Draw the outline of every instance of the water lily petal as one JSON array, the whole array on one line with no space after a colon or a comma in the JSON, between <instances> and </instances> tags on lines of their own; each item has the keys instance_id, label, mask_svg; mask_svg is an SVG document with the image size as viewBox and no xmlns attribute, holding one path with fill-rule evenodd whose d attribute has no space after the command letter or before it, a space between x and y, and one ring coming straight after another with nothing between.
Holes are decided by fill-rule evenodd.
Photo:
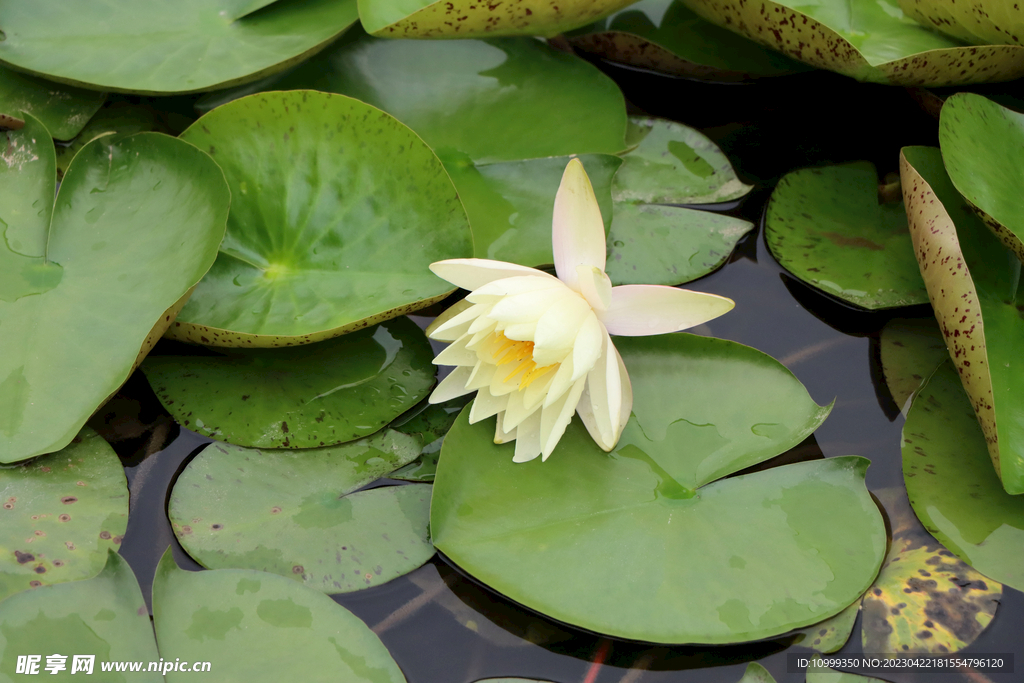
<instances>
[{"instance_id":1,"label":"water lily petal","mask_svg":"<svg viewBox=\"0 0 1024 683\"><path fill-rule=\"evenodd\" d=\"M464 327L468 330L468 325L480 314L482 309L465 300L461 300L447 309L432 322L426 329L426 336L439 341L454 341L466 331L458 331Z\"/></svg>"},{"instance_id":2,"label":"water lily petal","mask_svg":"<svg viewBox=\"0 0 1024 683\"><path fill-rule=\"evenodd\" d=\"M511 263L484 259L468 258L470 259L452 259L435 262L430 265L430 270L443 279L463 289L470 290L476 290L495 280L520 276L530 276L548 278L553 277L548 274L535 269Z\"/></svg>"},{"instance_id":3,"label":"water lily petal","mask_svg":"<svg viewBox=\"0 0 1024 683\"><path fill-rule=\"evenodd\" d=\"M474 390L466 386L473 370L467 367L457 367L443 380L438 385L434 390L428 400L432 404L440 403L469 393Z\"/></svg>"},{"instance_id":4,"label":"water lily petal","mask_svg":"<svg viewBox=\"0 0 1024 683\"><path fill-rule=\"evenodd\" d=\"M532 341L535 335L537 323L535 320L530 322L513 324L505 326L502 330L507 339L522 341Z\"/></svg>"},{"instance_id":5,"label":"water lily petal","mask_svg":"<svg viewBox=\"0 0 1024 683\"><path fill-rule=\"evenodd\" d=\"M494 364L480 362L473 370L467 382L467 388L471 390L477 390L490 385L496 370Z\"/></svg>"},{"instance_id":6,"label":"water lily petal","mask_svg":"<svg viewBox=\"0 0 1024 683\"><path fill-rule=\"evenodd\" d=\"M574 343L573 350L573 373L571 381L575 381L582 377L594 367L601 355L604 342L609 336L595 314L591 313L581 326Z\"/></svg>"},{"instance_id":7,"label":"water lily petal","mask_svg":"<svg viewBox=\"0 0 1024 683\"><path fill-rule=\"evenodd\" d=\"M499 445L516 439L517 432L517 428L512 428L506 432L503 427L503 413L497 413L496 429L494 439L494 443Z\"/></svg>"},{"instance_id":8,"label":"water lily petal","mask_svg":"<svg viewBox=\"0 0 1024 683\"><path fill-rule=\"evenodd\" d=\"M604 272L606 261L606 236L603 221L593 188L581 162L575 158L570 161L565 170L555 199L552 226L553 249L556 272L559 279L574 290L579 291L577 267L582 264L596 267Z\"/></svg>"},{"instance_id":9,"label":"water lily petal","mask_svg":"<svg viewBox=\"0 0 1024 683\"><path fill-rule=\"evenodd\" d=\"M504 411L508 402L506 397L494 397L484 386L477 394L473 402L470 413L469 420L470 424L474 424L479 421L500 413Z\"/></svg>"},{"instance_id":10,"label":"water lily petal","mask_svg":"<svg viewBox=\"0 0 1024 683\"><path fill-rule=\"evenodd\" d=\"M537 410L517 429L515 452L513 462L520 463L532 460L541 454L540 431L540 424L541 414Z\"/></svg>"},{"instance_id":11,"label":"water lily petal","mask_svg":"<svg viewBox=\"0 0 1024 683\"><path fill-rule=\"evenodd\" d=\"M506 297L534 291L561 290L570 291L560 280L541 271L533 271L544 277L530 276L515 276L492 281L469 294L466 299L474 300L478 298L489 298L493 297L496 302Z\"/></svg>"},{"instance_id":12,"label":"water lily petal","mask_svg":"<svg viewBox=\"0 0 1024 683\"><path fill-rule=\"evenodd\" d=\"M472 367L476 365L478 361L478 354L474 351L466 348L468 338L462 337L453 342L439 353L433 360L433 364L438 365L443 365L466 366Z\"/></svg>"},{"instance_id":13,"label":"water lily petal","mask_svg":"<svg viewBox=\"0 0 1024 683\"><path fill-rule=\"evenodd\" d=\"M558 300L538 320L534 338L533 360L540 366L561 362L571 351L577 334L587 317L593 315L593 311L583 299L575 294Z\"/></svg>"},{"instance_id":14,"label":"water lily petal","mask_svg":"<svg viewBox=\"0 0 1024 683\"><path fill-rule=\"evenodd\" d=\"M576 268L581 294L595 311L603 312L610 306L612 285L609 277L604 271L593 266L581 265Z\"/></svg>"},{"instance_id":15,"label":"water lily petal","mask_svg":"<svg viewBox=\"0 0 1024 683\"><path fill-rule=\"evenodd\" d=\"M515 324L520 323L535 322L553 305L564 296L549 289L542 289L504 297L494 305L489 315L493 319L504 323ZM578 296L563 286L564 293L569 296Z\"/></svg>"},{"instance_id":16,"label":"water lily petal","mask_svg":"<svg viewBox=\"0 0 1024 683\"><path fill-rule=\"evenodd\" d=\"M731 310L735 305L733 301L725 297L665 286L649 285L625 285L612 288L610 306L600 317L610 335L643 336L673 332L689 328L711 320Z\"/></svg>"},{"instance_id":17,"label":"water lily petal","mask_svg":"<svg viewBox=\"0 0 1024 683\"><path fill-rule=\"evenodd\" d=\"M573 384L574 366L571 354L559 365L548 391L544 401L544 405L549 405L562 396L569 388Z\"/></svg>"},{"instance_id":18,"label":"water lily petal","mask_svg":"<svg viewBox=\"0 0 1024 683\"><path fill-rule=\"evenodd\" d=\"M549 393L558 371L559 367L553 367L533 381L523 392L523 396L524 406L528 409L532 409L542 404Z\"/></svg>"},{"instance_id":19,"label":"water lily petal","mask_svg":"<svg viewBox=\"0 0 1024 683\"><path fill-rule=\"evenodd\" d=\"M542 460L546 460L550 456L569 423L575 411L586 383L586 378L581 377L563 397L541 411L541 429L540 438L542 449Z\"/></svg>"},{"instance_id":20,"label":"water lily petal","mask_svg":"<svg viewBox=\"0 0 1024 683\"><path fill-rule=\"evenodd\" d=\"M526 419L540 411L539 406L532 409L526 409L524 402L523 392L517 391L508 394L507 405L503 417L503 424L505 428L511 428L520 426Z\"/></svg>"}]
</instances>

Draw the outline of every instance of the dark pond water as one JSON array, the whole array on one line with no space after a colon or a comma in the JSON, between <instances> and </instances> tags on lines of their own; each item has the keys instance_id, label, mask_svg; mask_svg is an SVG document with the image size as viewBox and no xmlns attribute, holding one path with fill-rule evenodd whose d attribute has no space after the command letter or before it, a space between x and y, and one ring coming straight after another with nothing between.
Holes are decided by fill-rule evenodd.
<instances>
[{"instance_id":1,"label":"dark pond water","mask_svg":"<svg viewBox=\"0 0 1024 683\"><path fill-rule=\"evenodd\" d=\"M476 584L437 556L412 574L379 587L334 598L364 620L381 638L412 683L468 683L487 677L516 676L568 683L736 682L749 661L760 661L780 683L804 681L804 673L787 673L786 652L808 652L786 639L729 647L664 647L610 640L560 625L534 614ZM749 344L777 358L797 375L820 405L836 400L834 411L814 436L778 460L795 460L853 454L871 458L867 484L891 515L900 515L902 486L900 436L903 420L882 379L878 348L879 331L891 315L856 311L829 300L786 274L767 252L760 228L744 239L725 268L687 287L732 297L737 309L695 331ZM712 208L759 223L774 181L787 171L806 166L860 159L874 160L881 173L897 170L899 147L910 144L936 144L936 122L920 110L905 90L860 84L827 74L808 74L755 85L704 85L603 66L620 84L637 112L671 118L703 130L727 152L744 181L758 185L753 194L736 204ZM180 566L200 569L177 545L166 518L166 501L175 477L206 439L173 424L138 373L92 422L111 441L126 464L132 509L121 553L132 565L146 594L159 558L170 543ZM1024 665L1024 594L1008 588L993 623L965 653L1014 653L1019 672ZM885 676L892 681L1006 682L1023 680L1024 674L930 673L901 672ZM859 621L843 653L860 653ZM901 316L929 316L928 309L901 310ZM180 347L161 342L155 353L179 351Z\"/></svg>"}]
</instances>

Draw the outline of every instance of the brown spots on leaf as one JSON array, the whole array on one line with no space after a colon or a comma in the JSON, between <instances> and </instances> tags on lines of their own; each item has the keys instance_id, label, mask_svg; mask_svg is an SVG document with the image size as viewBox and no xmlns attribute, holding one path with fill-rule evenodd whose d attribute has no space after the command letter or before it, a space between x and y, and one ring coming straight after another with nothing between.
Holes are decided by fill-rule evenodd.
<instances>
[{"instance_id":1,"label":"brown spots on leaf","mask_svg":"<svg viewBox=\"0 0 1024 683\"><path fill-rule=\"evenodd\" d=\"M78 501L78 498L74 496L66 496L61 498L61 502L66 505L72 504Z\"/></svg>"},{"instance_id":2,"label":"brown spots on leaf","mask_svg":"<svg viewBox=\"0 0 1024 683\"><path fill-rule=\"evenodd\" d=\"M58 520L61 522L67 522L71 520L71 516L70 515L65 513L58 516Z\"/></svg>"},{"instance_id":3,"label":"brown spots on leaf","mask_svg":"<svg viewBox=\"0 0 1024 683\"><path fill-rule=\"evenodd\" d=\"M33 561L36 559L34 555L30 553L24 553L18 550L14 551L15 558L18 564L25 564Z\"/></svg>"},{"instance_id":4,"label":"brown spots on leaf","mask_svg":"<svg viewBox=\"0 0 1024 683\"><path fill-rule=\"evenodd\" d=\"M824 232L822 235L838 246L846 247L863 248L875 251L883 251L884 247L868 239L861 237L853 237L833 232Z\"/></svg>"},{"instance_id":5,"label":"brown spots on leaf","mask_svg":"<svg viewBox=\"0 0 1024 683\"><path fill-rule=\"evenodd\" d=\"M109 540L113 537L112 536L109 531L105 530L104 530L100 532L99 537L105 540Z\"/></svg>"},{"instance_id":6,"label":"brown spots on leaf","mask_svg":"<svg viewBox=\"0 0 1024 683\"><path fill-rule=\"evenodd\" d=\"M293 565L292 570L293 574L295 574L299 575L304 574L304 567L301 565Z\"/></svg>"}]
</instances>

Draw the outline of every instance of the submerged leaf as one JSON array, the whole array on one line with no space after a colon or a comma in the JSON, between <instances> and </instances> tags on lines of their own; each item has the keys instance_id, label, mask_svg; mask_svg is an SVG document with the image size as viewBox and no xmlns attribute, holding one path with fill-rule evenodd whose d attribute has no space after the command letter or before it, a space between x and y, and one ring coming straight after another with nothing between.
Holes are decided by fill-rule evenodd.
<instances>
[{"instance_id":1,"label":"submerged leaf","mask_svg":"<svg viewBox=\"0 0 1024 683\"><path fill-rule=\"evenodd\" d=\"M926 378L949 356L942 334L933 318L921 319L893 319L886 324L880 335L880 354L883 373L892 398L906 417L911 398Z\"/></svg>"}]
</instances>

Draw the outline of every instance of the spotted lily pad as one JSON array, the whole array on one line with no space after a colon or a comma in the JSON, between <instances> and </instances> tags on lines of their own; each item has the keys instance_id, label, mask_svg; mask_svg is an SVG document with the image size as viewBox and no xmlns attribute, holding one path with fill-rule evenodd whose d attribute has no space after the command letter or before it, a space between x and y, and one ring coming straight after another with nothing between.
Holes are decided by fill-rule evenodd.
<instances>
[{"instance_id":1,"label":"spotted lily pad","mask_svg":"<svg viewBox=\"0 0 1024 683\"><path fill-rule=\"evenodd\" d=\"M972 44L997 44L1020 45L1024 39L1024 18L1017 3L1005 2L992 2L988 0L900 0L900 6L906 14L925 26Z\"/></svg>"},{"instance_id":2,"label":"spotted lily pad","mask_svg":"<svg viewBox=\"0 0 1024 683\"><path fill-rule=\"evenodd\" d=\"M129 565L113 551L103 551L102 571L93 578L24 592L0 602L0 676L9 681L18 680L25 674L57 675L56 680L78 680L64 677L81 674L98 676L93 680L124 681L124 677L115 673L102 674L102 664L120 661L155 662L160 658L145 602L138 583ZM156 683L164 680L159 672L143 671L131 675L131 682ZM18 658L27 655L38 655L36 670L18 671ZM61 668L47 669L51 654L65 655L56 662Z\"/></svg>"},{"instance_id":3,"label":"spotted lily pad","mask_svg":"<svg viewBox=\"0 0 1024 683\"><path fill-rule=\"evenodd\" d=\"M34 587L93 577L101 571L107 560L107 549L117 549L126 530L128 513L128 493L123 469L117 456L107 443L91 429L85 428L67 447L56 453L36 459L30 463L0 469L1 529L0 600L13 593Z\"/></svg>"},{"instance_id":4,"label":"spotted lily pad","mask_svg":"<svg viewBox=\"0 0 1024 683\"><path fill-rule=\"evenodd\" d=\"M431 348L422 331L405 317L324 342L280 349L237 349L220 356L152 356L141 367L163 405L179 423L197 432L229 443L256 448L313 448L333 445L372 434L425 397L434 383Z\"/></svg>"},{"instance_id":5,"label":"spotted lily pad","mask_svg":"<svg viewBox=\"0 0 1024 683\"><path fill-rule=\"evenodd\" d=\"M880 337L880 353L883 373L892 398L906 416L910 400L921 384L949 355L941 332L933 318L921 319L893 319L883 327Z\"/></svg>"},{"instance_id":6,"label":"spotted lily pad","mask_svg":"<svg viewBox=\"0 0 1024 683\"><path fill-rule=\"evenodd\" d=\"M42 122L53 137L60 140L69 140L78 134L102 105L106 97L105 93L66 86L0 67L0 115L21 119L23 112L27 112Z\"/></svg>"},{"instance_id":7,"label":"spotted lily pad","mask_svg":"<svg viewBox=\"0 0 1024 683\"><path fill-rule=\"evenodd\" d=\"M828 69L864 81L898 85L931 87L1010 80L1024 75L1024 47L1004 45L969 45L930 30L904 15L896 0L875 0L867 4L856 0L826 0L813 4L795 0L754 0L683 0L689 7L706 19L817 68Z\"/></svg>"},{"instance_id":8,"label":"spotted lily pad","mask_svg":"<svg viewBox=\"0 0 1024 683\"><path fill-rule=\"evenodd\" d=\"M307 343L333 337L421 308L446 296L452 288L427 270L431 262L472 255L472 240L467 219L456 191L436 156L411 130L390 115L349 97L310 91L259 94L228 103L197 120L180 138L209 152L223 169L233 192L227 234L218 257L169 332L173 338L217 346L273 347Z\"/></svg>"},{"instance_id":9,"label":"spotted lily pad","mask_svg":"<svg viewBox=\"0 0 1024 683\"><path fill-rule=\"evenodd\" d=\"M671 206L617 203L608 237L608 262L606 271L614 284L647 284L676 285L691 281L710 273L725 263L737 242L753 228L753 224L728 216Z\"/></svg>"},{"instance_id":10,"label":"spotted lily pad","mask_svg":"<svg viewBox=\"0 0 1024 683\"><path fill-rule=\"evenodd\" d=\"M23 129L2 134L0 220L5 239L0 245L0 326L4 339L0 362L0 462L11 462L58 450L69 443L89 417L126 380L138 360L172 320L170 309L189 292L211 265L223 236L230 194L221 171L204 151L165 135L145 133L115 140L97 139L85 146L67 171L54 204L56 176L54 147L43 125L29 116Z\"/></svg>"},{"instance_id":11,"label":"spotted lily pad","mask_svg":"<svg viewBox=\"0 0 1024 683\"><path fill-rule=\"evenodd\" d=\"M357 20L355 0L310 0L303 2L276 2L255 13L249 0L183 0L173 3L153 3L140 6L132 0L84 0L69 8L60 0L40 0L5 6L3 30L6 38L0 42L0 62L61 82L102 90L156 94L199 92L251 80L286 67L318 51Z\"/></svg>"},{"instance_id":12,"label":"spotted lily pad","mask_svg":"<svg viewBox=\"0 0 1024 683\"><path fill-rule=\"evenodd\" d=\"M1021 264L983 224L950 182L937 148L904 148L901 161L903 190L916 252L936 317L985 435L991 459L1007 493L1024 494L1024 395L1019 391L1024 382L1024 288L1018 286Z\"/></svg>"},{"instance_id":13,"label":"spotted lily pad","mask_svg":"<svg viewBox=\"0 0 1024 683\"><path fill-rule=\"evenodd\" d=\"M661 643L731 643L770 637L831 617L852 603L870 585L886 551L884 525L862 482L868 461L857 457L838 457L731 476L800 442L823 421L830 408L815 405L799 382L781 364L753 349L722 340L678 334L655 337L621 338L616 341L633 384L633 413L615 450L606 455L577 421L572 422L549 460L514 465L508 445L493 444L494 425L488 419L470 427L466 410L446 437L435 481L430 523L435 545L472 577L516 601L560 621L618 637Z\"/></svg>"},{"instance_id":14,"label":"spotted lily pad","mask_svg":"<svg viewBox=\"0 0 1024 683\"><path fill-rule=\"evenodd\" d=\"M154 624L163 660L209 661L218 681L229 683L299 680L311 682L364 681L368 683L405 683L404 676L379 639L357 617L325 595L277 575L251 570L231 569L191 572L178 569L169 550L158 565L153 587ZM195 680L194 672L170 672L165 676L168 683Z\"/></svg>"},{"instance_id":15,"label":"spotted lily pad","mask_svg":"<svg viewBox=\"0 0 1024 683\"><path fill-rule=\"evenodd\" d=\"M807 66L703 19L679 0L641 0L599 21L569 33L568 37L574 47L614 62L687 78L720 82L740 82L762 77L775 76L809 70Z\"/></svg>"},{"instance_id":16,"label":"spotted lily pad","mask_svg":"<svg viewBox=\"0 0 1024 683\"><path fill-rule=\"evenodd\" d=\"M628 5L631 0L570 0L556 4L540 0L522 0L512 3L483 3L472 0L416 0L412 2L397 0L359 0L359 12L361 23L369 33L388 38L465 38L495 36L538 35L551 37L583 25Z\"/></svg>"},{"instance_id":17,"label":"spotted lily pad","mask_svg":"<svg viewBox=\"0 0 1024 683\"><path fill-rule=\"evenodd\" d=\"M349 592L381 584L419 567L434 554L427 532L430 487L417 485L376 488L356 493L351 492L407 463L419 454L418 439L390 430L377 435L335 447L298 451L246 449L228 444L213 443L193 459L177 479L169 501L169 515L174 532L187 552L203 565L212 569L235 568L256 569L286 576L325 593Z\"/></svg>"},{"instance_id":18,"label":"spotted lily pad","mask_svg":"<svg viewBox=\"0 0 1024 683\"><path fill-rule=\"evenodd\" d=\"M849 639L856 622L856 618L860 611L861 602L858 600L836 615L818 623L797 631L798 636L792 643L823 653L832 653L841 649Z\"/></svg>"},{"instance_id":19,"label":"spotted lily pad","mask_svg":"<svg viewBox=\"0 0 1024 683\"><path fill-rule=\"evenodd\" d=\"M1001 584L986 578L957 558L919 528L894 536L886 562L872 587L863 598L862 646L864 652L893 654L912 653L944 654L957 652L971 644L992 620L1003 592Z\"/></svg>"},{"instance_id":20,"label":"spotted lily pad","mask_svg":"<svg viewBox=\"0 0 1024 683\"><path fill-rule=\"evenodd\" d=\"M945 167L955 187L976 210L1001 241L1024 263L1024 212L1020 204L1020 189L1024 183L1024 167L1019 150L1024 146L1024 114L1013 111L981 96L961 92L949 98L943 106L940 117L940 144Z\"/></svg>"},{"instance_id":21,"label":"spotted lily pad","mask_svg":"<svg viewBox=\"0 0 1024 683\"><path fill-rule=\"evenodd\" d=\"M1024 591L1024 565L1021 561L1021 549L1024 545L1024 496L1013 496L1004 491L986 456L984 437L951 361L946 361L929 379L910 409L903 432L903 469L907 489L913 509L924 525L948 550L985 576Z\"/></svg>"},{"instance_id":22,"label":"spotted lily pad","mask_svg":"<svg viewBox=\"0 0 1024 683\"><path fill-rule=\"evenodd\" d=\"M766 241L776 259L792 274L813 287L845 301L867 309L884 309L925 303L929 298L915 258L903 202L879 203L877 172L871 162L856 162L851 164L798 170L784 176L770 198L766 216Z\"/></svg>"},{"instance_id":23,"label":"spotted lily pad","mask_svg":"<svg viewBox=\"0 0 1024 683\"><path fill-rule=\"evenodd\" d=\"M711 140L697 131L677 123L661 119L631 117L630 122L630 139L637 146L623 155L623 164L616 176L613 187L613 198L618 202L636 202L662 204L702 204L730 201L746 195L752 188L738 179L728 159Z\"/></svg>"}]
</instances>

